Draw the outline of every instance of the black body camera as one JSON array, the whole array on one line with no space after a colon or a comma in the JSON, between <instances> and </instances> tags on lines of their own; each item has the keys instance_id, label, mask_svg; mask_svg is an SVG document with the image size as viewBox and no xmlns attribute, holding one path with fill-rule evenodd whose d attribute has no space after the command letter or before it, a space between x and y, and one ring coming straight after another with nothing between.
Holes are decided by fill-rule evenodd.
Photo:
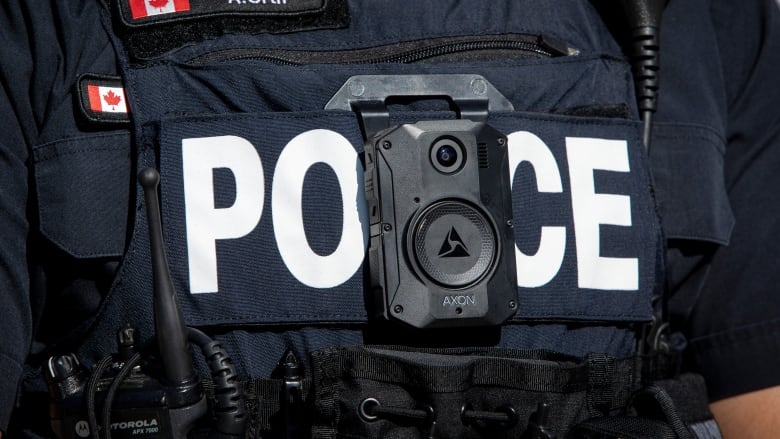
<instances>
[{"instance_id":1,"label":"black body camera","mask_svg":"<svg viewBox=\"0 0 780 439\"><path fill-rule=\"evenodd\" d=\"M352 109L360 115L365 138L365 188L370 220L368 308L375 317L401 321L417 328L434 328L499 325L517 311L516 273L507 137L485 123L489 110L512 110L511 103L480 75L447 75L356 76L351 78L334 97L326 108ZM407 98L434 97L449 100L458 114L459 119L423 121L390 127L385 99L398 96Z\"/></svg>"},{"instance_id":2,"label":"black body camera","mask_svg":"<svg viewBox=\"0 0 780 439\"><path fill-rule=\"evenodd\" d=\"M463 119L448 121L428 121L399 126L379 133L366 144L366 193L370 215L370 240L369 259L372 294L376 311L419 328L500 324L516 311L516 275L511 203L507 158L506 137L486 124Z\"/></svg>"}]
</instances>

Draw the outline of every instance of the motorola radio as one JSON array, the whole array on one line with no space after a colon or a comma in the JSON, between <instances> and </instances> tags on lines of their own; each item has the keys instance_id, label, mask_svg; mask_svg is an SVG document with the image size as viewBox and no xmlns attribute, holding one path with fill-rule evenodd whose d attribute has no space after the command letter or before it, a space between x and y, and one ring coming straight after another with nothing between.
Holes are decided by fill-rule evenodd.
<instances>
[{"instance_id":1,"label":"motorola radio","mask_svg":"<svg viewBox=\"0 0 780 439\"><path fill-rule=\"evenodd\" d=\"M211 428L218 437L243 437L245 428L243 395L237 385L235 370L229 357L222 347L200 331L185 326L171 278L164 249L158 195L159 173L152 168L140 172L139 179L144 191L148 220L152 259L154 319L157 344L157 355L142 356L135 329L128 325L117 329L118 352L105 357L89 370L73 354L51 357L44 371L51 397L51 428L59 438L183 438L207 412L207 403L203 387L194 368L189 346L189 340L200 346L211 372L215 387L214 419Z\"/></svg>"}]
</instances>

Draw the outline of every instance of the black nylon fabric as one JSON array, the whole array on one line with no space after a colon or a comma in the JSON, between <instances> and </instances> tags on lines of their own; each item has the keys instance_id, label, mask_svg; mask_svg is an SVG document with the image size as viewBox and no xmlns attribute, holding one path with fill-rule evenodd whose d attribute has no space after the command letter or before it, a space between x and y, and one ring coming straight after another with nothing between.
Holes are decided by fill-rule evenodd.
<instances>
[{"instance_id":1,"label":"black nylon fabric","mask_svg":"<svg viewBox=\"0 0 780 439\"><path fill-rule=\"evenodd\" d=\"M549 406L548 420L538 420L545 428L561 437L576 422L622 407L637 384L636 363L633 359L619 360L598 355L583 360L546 351L527 351L508 349L448 349L414 350L406 348L365 346L353 348L327 350L314 353L314 393L313 437L440 437L445 438L468 437L519 437L528 427L541 402ZM366 399L373 399L382 408L419 412L422 406L433 412L427 419L393 416L374 419L366 416ZM494 414L480 421L470 419L464 411L476 411ZM502 414L511 413L508 421Z\"/></svg>"},{"instance_id":2,"label":"black nylon fabric","mask_svg":"<svg viewBox=\"0 0 780 439\"><path fill-rule=\"evenodd\" d=\"M777 297L778 267L780 256L775 251L764 252L777 237L773 229L777 224L779 200L776 191L769 189L775 186L776 170L779 164L777 153L780 140L780 116L776 110L780 95L780 88L775 80L780 62L780 9L775 1L763 1L735 10L732 4L714 3L712 7L715 24L725 30L716 34L724 58L723 71L730 111L726 134L729 144L725 156L725 182L736 218L730 246L715 250L705 278L696 292L698 297L685 328L691 337L690 368L701 371L710 385L710 398L719 399L739 393L777 385L775 373L780 367L780 356L775 353L780 342L780 322ZM758 29L756 33L742 39L739 29ZM748 377L745 382L734 381L733 376ZM756 91L766 86L764 93Z\"/></svg>"},{"instance_id":3,"label":"black nylon fabric","mask_svg":"<svg viewBox=\"0 0 780 439\"><path fill-rule=\"evenodd\" d=\"M592 438L680 438L719 439L720 435L708 409L704 382L699 375L684 374L674 378L650 380L638 372L646 366L641 358L616 359L602 354L579 358L541 350L491 349L411 349L407 347L374 345L322 350L314 353L312 377L300 381L302 391L298 405L288 406L283 403L284 380L280 378L242 382L249 419L249 437L275 437L290 428L312 429L314 437L483 437L521 437L539 429L557 437ZM207 394L214 391L207 385Z\"/></svg>"},{"instance_id":4,"label":"black nylon fabric","mask_svg":"<svg viewBox=\"0 0 780 439\"><path fill-rule=\"evenodd\" d=\"M607 438L644 439L678 439L678 437L670 427L661 421L629 417L616 416L607 418L600 418L593 420L584 422L576 427L571 437L582 439L603 439Z\"/></svg>"},{"instance_id":5,"label":"black nylon fabric","mask_svg":"<svg viewBox=\"0 0 780 439\"><path fill-rule=\"evenodd\" d=\"M640 389L632 395L623 412L614 416L590 418L573 427L570 437L586 439L595 438L623 438L644 439L659 438L682 439L721 439L721 435L707 405L705 385L701 376L693 374L682 374L673 378L659 380Z\"/></svg>"}]
</instances>

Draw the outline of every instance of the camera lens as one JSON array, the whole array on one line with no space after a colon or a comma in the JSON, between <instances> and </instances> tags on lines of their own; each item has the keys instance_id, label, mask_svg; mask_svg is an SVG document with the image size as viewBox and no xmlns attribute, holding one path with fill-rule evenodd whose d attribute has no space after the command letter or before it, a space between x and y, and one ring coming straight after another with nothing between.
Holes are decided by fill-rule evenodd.
<instances>
[{"instance_id":1,"label":"camera lens","mask_svg":"<svg viewBox=\"0 0 780 439\"><path fill-rule=\"evenodd\" d=\"M431 144L430 156L431 163L436 170L444 174L453 174L457 172L463 167L465 159L465 150L460 142L452 137L447 136L439 138Z\"/></svg>"},{"instance_id":2,"label":"camera lens","mask_svg":"<svg viewBox=\"0 0 780 439\"><path fill-rule=\"evenodd\" d=\"M448 144L440 146L436 152L436 159L441 166L446 167L451 167L456 163L458 158L458 154L456 148Z\"/></svg>"}]
</instances>

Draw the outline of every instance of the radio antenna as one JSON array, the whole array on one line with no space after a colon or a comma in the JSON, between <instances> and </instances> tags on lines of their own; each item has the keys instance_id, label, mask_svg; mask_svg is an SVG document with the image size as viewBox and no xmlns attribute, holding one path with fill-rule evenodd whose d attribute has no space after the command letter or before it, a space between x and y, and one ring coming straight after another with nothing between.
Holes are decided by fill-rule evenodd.
<instances>
[{"instance_id":1,"label":"radio antenna","mask_svg":"<svg viewBox=\"0 0 780 439\"><path fill-rule=\"evenodd\" d=\"M169 385L178 386L192 383L196 378L191 358L185 325L172 280L164 248L159 200L157 190L160 180L160 175L156 169L148 168L141 171L139 175L139 181L144 191L148 221L153 277L153 294L154 320L156 335L164 376Z\"/></svg>"}]
</instances>

